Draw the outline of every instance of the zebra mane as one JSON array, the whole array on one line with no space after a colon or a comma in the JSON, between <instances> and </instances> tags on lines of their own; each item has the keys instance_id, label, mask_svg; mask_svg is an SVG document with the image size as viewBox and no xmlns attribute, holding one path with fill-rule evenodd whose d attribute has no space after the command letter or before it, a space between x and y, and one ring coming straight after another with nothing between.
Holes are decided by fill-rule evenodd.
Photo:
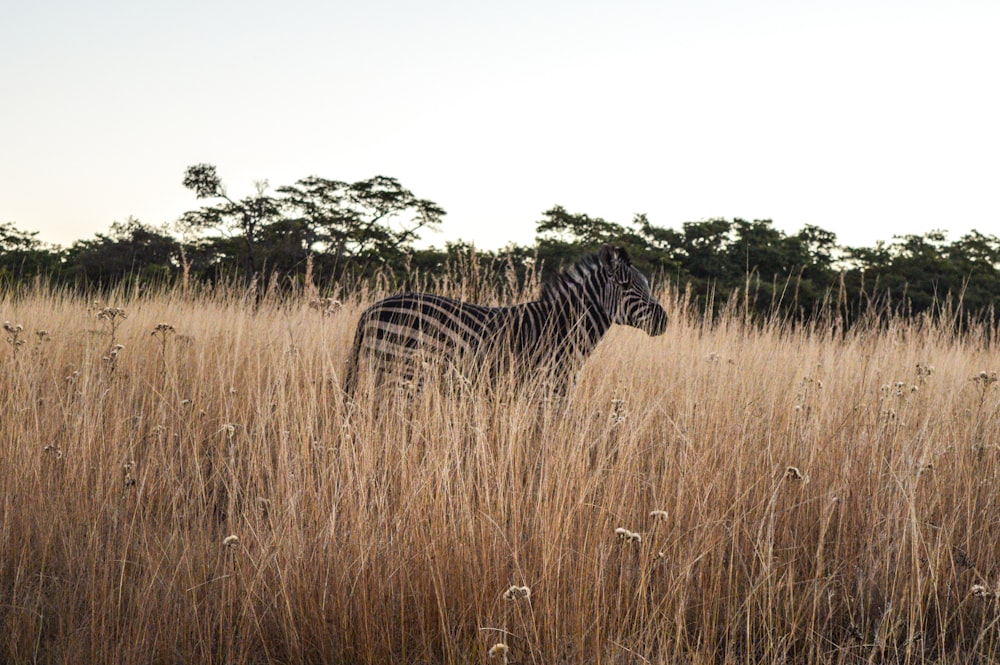
<instances>
[{"instance_id":1,"label":"zebra mane","mask_svg":"<svg viewBox=\"0 0 1000 665\"><path fill-rule=\"evenodd\" d=\"M591 275L600 269L600 259L598 254L592 254L581 259L571 267L560 272L553 276L542 285L541 289L540 300L547 301L559 299L561 294L571 290L583 282Z\"/></svg>"}]
</instances>

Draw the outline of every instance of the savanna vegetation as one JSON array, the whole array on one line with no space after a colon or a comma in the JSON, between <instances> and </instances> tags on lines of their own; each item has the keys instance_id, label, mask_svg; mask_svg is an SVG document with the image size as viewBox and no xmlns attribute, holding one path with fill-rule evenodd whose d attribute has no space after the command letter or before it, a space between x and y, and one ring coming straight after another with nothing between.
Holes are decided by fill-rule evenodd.
<instances>
[{"instance_id":1,"label":"savanna vegetation","mask_svg":"<svg viewBox=\"0 0 1000 665\"><path fill-rule=\"evenodd\" d=\"M840 245L835 234L806 222L797 233L781 232L770 220L706 219L667 229L641 213L624 223L569 211L557 205L539 214L534 243L485 252L463 242L428 248L417 241L443 225L446 211L438 204L412 192L396 179L380 175L353 183L310 176L272 189L266 181L256 182L247 196L231 195L214 165L198 164L188 167L179 183L192 193L192 208L167 225L156 226L131 218L112 224L109 231L64 247L50 246L8 220L0 224L0 288L17 289L38 281L87 293L114 289L227 284L293 292L307 282L318 284L326 296L344 298L365 284L404 289L475 267L483 281L495 287L507 282L512 271L522 283L532 272L556 270L607 242L627 247L639 269L689 291L696 304L717 314L728 306L748 307L762 318L776 311L800 321L833 311L850 324L874 311L909 316L949 308L958 324L994 319L1000 292L1000 237L973 231L951 241L943 231L897 236L867 248Z\"/></svg>"},{"instance_id":2,"label":"savanna vegetation","mask_svg":"<svg viewBox=\"0 0 1000 665\"><path fill-rule=\"evenodd\" d=\"M835 300L807 322L780 310L762 317L740 297L719 306L661 276L657 288L672 320L666 334L652 339L633 329L612 328L564 402L545 401L529 389L509 389L494 400L454 399L434 385L395 400L363 391L347 406L339 386L358 313L383 292L374 282L334 301L305 281L296 288L192 284L140 289L125 283L105 291L98 302L52 283L6 290L1 297L0 392L0 660L7 662L188 663L744 663L992 662L1000 658L1000 430L995 331L988 319L962 319L955 301L904 317L888 299L846 322ZM434 284L440 292L492 302L526 300L537 287L537 275L491 282L472 264Z\"/></svg>"}]
</instances>

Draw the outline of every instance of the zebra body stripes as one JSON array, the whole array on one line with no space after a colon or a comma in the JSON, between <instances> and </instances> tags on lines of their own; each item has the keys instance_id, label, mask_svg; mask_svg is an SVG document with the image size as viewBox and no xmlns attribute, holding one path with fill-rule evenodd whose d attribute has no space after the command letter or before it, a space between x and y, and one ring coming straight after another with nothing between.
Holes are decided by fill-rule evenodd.
<instances>
[{"instance_id":1,"label":"zebra body stripes","mask_svg":"<svg viewBox=\"0 0 1000 665\"><path fill-rule=\"evenodd\" d=\"M415 378L424 363L453 370L472 383L484 376L510 372L519 379L540 378L552 383L555 390L562 393L612 324L631 325L656 336L665 332L667 315L651 294L647 280L631 263L625 249L605 246L596 254L585 258L544 285L539 300L507 307L487 307L427 293L404 293L380 300L362 313L347 368L344 391L350 396L355 392L362 368L370 367L377 382L394 375L406 381Z\"/></svg>"}]
</instances>

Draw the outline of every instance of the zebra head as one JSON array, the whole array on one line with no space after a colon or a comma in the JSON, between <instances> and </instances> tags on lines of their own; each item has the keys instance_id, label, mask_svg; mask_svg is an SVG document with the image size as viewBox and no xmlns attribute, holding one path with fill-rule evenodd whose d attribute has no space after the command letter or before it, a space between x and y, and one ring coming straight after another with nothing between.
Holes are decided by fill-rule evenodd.
<instances>
[{"instance_id":1,"label":"zebra head","mask_svg":"<svg viewBox=\"0 0 1000 665\"><path fill-rule=\"evenodd\" d=\"M604 306L613 323L635 327L652 336L656 336L664 333L667 325L667 314L651 293L648 281L644 275L632 265L630 258L624 248L604 245L598 253L598 259L606 279L604 291Z\"/></svg>"}]
</instances>

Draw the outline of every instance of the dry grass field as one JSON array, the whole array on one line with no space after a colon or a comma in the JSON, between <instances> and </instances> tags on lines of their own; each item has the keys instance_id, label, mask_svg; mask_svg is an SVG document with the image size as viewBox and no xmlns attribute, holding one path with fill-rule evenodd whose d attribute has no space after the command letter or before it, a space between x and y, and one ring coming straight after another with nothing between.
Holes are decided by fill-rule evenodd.
<instances>
[{"instance_id":1,"label":"dry grass field","mask_svg":"<svg viewBox=\"0 0 1000 665\"><path fill-rule=\"evenodd\" d=\"M985 329L954 336L946 325L898 320L841 331L830 325L796 329L776 323L749 325L734 311L709 324L675 292L662 295L672 323L662 338L616 327L601 344L563 405L511 390L495 399L451 399L432 387L412 398L392 400L365 391L346 409L340 384L357 317L372 295L327 312L302 297L258 304L238 293L117 295L102 304L40 291L0 297L0 321L8 321L0 350L0 661L7 663L767 663L996 662L1000 659L1000 434L997 348Z\"/></svg>"}]
</instances>

